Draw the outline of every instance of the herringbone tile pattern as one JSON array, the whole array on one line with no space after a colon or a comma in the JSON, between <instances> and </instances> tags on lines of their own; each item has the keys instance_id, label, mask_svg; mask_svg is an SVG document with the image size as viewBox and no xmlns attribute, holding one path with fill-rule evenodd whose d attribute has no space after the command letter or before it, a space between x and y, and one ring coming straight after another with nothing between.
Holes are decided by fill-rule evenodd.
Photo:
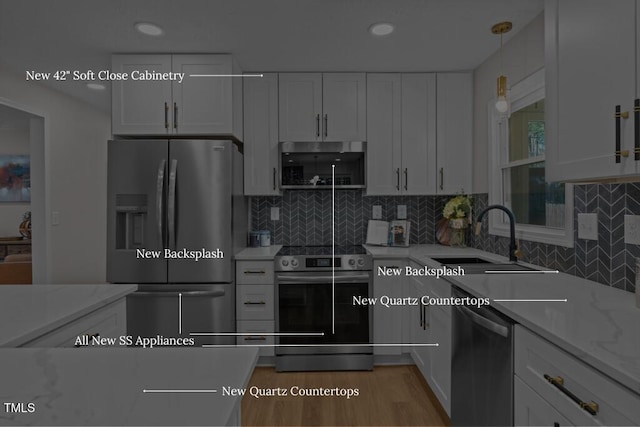
<instances>
[{"instance_id":1,"label":"herringbone tile pattern","mask_svg":"<svg viewBox=\"0 0 640 427\"><path fill-rule=\"evenodd\" d=\"M635 260L640 257L640 246L624 244L624 214L640 215L640 183L574 185L574 247L570 248L529 241L520 241L524 256L524 261L554 269L631 292L635 292ZM270 230L274 244L293 245L331 245L332 201L331 191L286 191L282 197L253 197L251 201L251 229L256 230ZM407 205L407 218L411 221L410 243L415 244L435 243L435 223L441 218L444 205L451 196L365 196L359 189L335 192L335 226L336 244L361 244L365 242L367 223L371 218L373 205L382 206L382 219L388 221L395 219L398 205ZM508 255L508 238L490 235L485 220L480 236L474 236L469 229L467 239L469 246L506 256ZM577 213L596 213L598 217L598 240L577 239ZM488 205L488 194L474 194L474 212L478 212ZM270 221L270 207L280 207L280 221Z\"/></svg>"}]
</instances>

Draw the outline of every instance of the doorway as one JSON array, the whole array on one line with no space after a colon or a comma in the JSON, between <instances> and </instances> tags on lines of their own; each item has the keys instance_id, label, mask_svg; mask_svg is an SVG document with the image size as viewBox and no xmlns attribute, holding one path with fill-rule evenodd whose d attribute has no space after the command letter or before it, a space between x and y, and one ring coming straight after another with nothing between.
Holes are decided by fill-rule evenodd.
<instances>
[{"instance_id":1,"label":"doorway","mask_svg":"<svg viewBox=\"0 0 640 427\"><path fill-rule=\"evenodd\" d=\"M47 251L48 234L46 217L45 160L45 117L0 99L0 167L5 173L4 181L0 178L0 235L7 242L0 251L0 259L10 254L31 253L32 283L41 284L49 282L49 271ZM30 214L31 228L31 238L22 241L10 240L27 234L25 230L19 230L26 216ZM5 176L8 169L13 169L10 177Z\"/></svg>"}]
</instances>

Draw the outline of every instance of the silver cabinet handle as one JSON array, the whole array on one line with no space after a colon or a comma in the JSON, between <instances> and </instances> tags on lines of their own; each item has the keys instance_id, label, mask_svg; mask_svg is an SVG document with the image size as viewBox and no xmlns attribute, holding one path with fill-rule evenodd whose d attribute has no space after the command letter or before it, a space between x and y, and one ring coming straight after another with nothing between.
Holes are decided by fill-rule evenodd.
<instances>
[{"instance_id":1,"label":"silver cabinet handle","mask_svg":"<svg viewBox=\"0 0 640 427\"><path fill-rule=\"evenodd\" d=\"M247 305L266 305L266 302L264 301L260 301L256 302L252 301L246 301L242 304Z\"/></svg>"},{"instance_id":2,"label":"silver cabinet handle","mask_svg":"<svg viewBox=\"0 0 640 427\"><path fill-rule=\"evenodd\" d=\"M439 185L440 190L443 190L443 183L444 169L442 166L439 171L440 175L440 187Z\"/></svg>"},{"instance_id":3,"label":"silver cabinet handle","mask_svg":"<svg viewBox=\"0 0 640 427\"><path fill-rule=\"evenodd\" d=\"M174 129L177 129L178 127L178 107L176 102L174 102L174 117L173 121L174 121L173 125Z\"/></svg>"},{"instance_id":4,"label":"silver cabinet handle","mask_svg":"<svg viewBox=\"0 0 640 427\"><path fill-rule=\"evenodd\" d=\"M328 114L325 114L324 117L324 137L326 138L328 135Z\"/></svg>"},{"instance_id":5,"label":"silver cabinet handle","mask_svg":"<svg viewBox=\"0 0 640 427\"><path fill-rule=\"evenodd\" d=\"M176 243L176 227L175 223L176 215L176 208L175 204L176 200L176 186L177 164L177 159L171 159L171 167L169 177L168 197L167 204L168 238L168 247L173 249Z\"/></svg>"},{"instance_id":6,"label":"silver cabinet handle","mask_svg":"<svg viewBox=\"0 0 640 427\"><path fill-rule=\"evenodd\" d=\"M408 189L408 168L406 168L404 169L405 181L404 190L407 191Z\"/></svg>"},{"instance_id":7,"label":"silver cabinet handle","mask_svg":"<svg viewBox=\"0 0 640 427\"><path fill-rule=\"evenodd\" d=\"M163 225L162 216L163 218L164 181L165 167L166 163L166 159L162 159L160 163L158 169L157 177L156 206L157 226L158 236L160 244L164 247Z\"/></svg>"},{"instance_id":8,"label":"silver cabinet handle","mask_svg":"<svg viewBox=\"0 0 640 427\"><path fill-rule=\"evenodd\" d=\"M396 171L397 182L396 187L397 191L400 191L400 168L397 168Z\"/></svg>"},{"instance_id":9,"label":"silver cabinet handle","mask_svg":"<svg viewBox=\"0 0 640 427\"><path fill-rule=\"evenodd\" d=\"M169 128L168 117L168 104L166 101L164 104L164 121L165 129L167 129Z\"/></svg>"},{"instance_id":10,"label":"silver cabinet handle","mask_svg":"<svg viewBox=\"0 0 640 427\"><path fill-rule=\"evenodd\" d=\"M320 137L320 114L316 114L316 137Z\"/></svg>"}]
</instances>

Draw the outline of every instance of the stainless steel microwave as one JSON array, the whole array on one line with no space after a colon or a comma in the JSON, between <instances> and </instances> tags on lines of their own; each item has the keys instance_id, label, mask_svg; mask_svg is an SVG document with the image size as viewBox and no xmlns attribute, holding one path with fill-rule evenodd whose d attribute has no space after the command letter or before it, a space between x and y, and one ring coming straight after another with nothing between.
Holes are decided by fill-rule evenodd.
<instances>
[{"instance_id":1,"label":"stainless steel microwave","mask_svg":"<svg viewBox=\"0 0 640 427\"><path fill-rule=\"evenodd\" d=\"M358 141L351 141L347 142L281 142L279 146L280 150L280 189L332 189L334 181L336 189L354 189L366 187L366 142Z\"/></svg>"}]
</instances>

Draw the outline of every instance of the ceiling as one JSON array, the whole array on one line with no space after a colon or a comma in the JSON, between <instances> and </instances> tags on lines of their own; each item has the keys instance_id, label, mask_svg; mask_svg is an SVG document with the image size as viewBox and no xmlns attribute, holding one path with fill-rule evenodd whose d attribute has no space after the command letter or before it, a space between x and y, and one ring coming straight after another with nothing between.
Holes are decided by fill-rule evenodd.
<instances>
[{"instance_id":1,"label":"ceiling","mask_svg":"<svg viewBox=\"0 0 640 427\"><path fill-rule=\"evenodd\" d=\"M427 71L472 70L499 48L499 37L489 32L492 25L503 20L512 20L515 29L505 37L505 42L543 10L543 0L181 0L0 0L0 60L22 75L28 70L51 72L58 70L98 71L109 68L111 53L233 53L243 71ZM47 82L47 84L106 111L110 111L110 91L88 90L83 82ZM149 37L136 32L133 25L142 20L160 25L166 33L160 37ZM390 36L375 38L367 32L370 24L381 21L393 23L396 29Z\"/></svg>"}]
</instances>

